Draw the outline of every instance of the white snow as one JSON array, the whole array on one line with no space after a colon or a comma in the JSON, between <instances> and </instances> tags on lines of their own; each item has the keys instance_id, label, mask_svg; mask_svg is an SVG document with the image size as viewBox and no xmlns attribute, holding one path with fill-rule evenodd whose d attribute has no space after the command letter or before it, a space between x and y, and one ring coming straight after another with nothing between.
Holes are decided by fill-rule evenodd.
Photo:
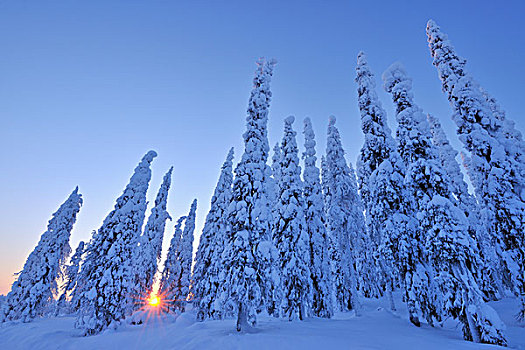
<instances>
[{"instance_id":1,"label":"white snow","mask_svg":"<svg viewBox=\"0 0 525 350\"><path fill-rule=\"evenodd\" d=\"M497 346L477 344L463 340L460 328L455 322L446 322L444 328L433 328L425 324L418 328L411 325L405 316L404 304L397 300L399 307L398 313L389 312L387 298L379 300L363 299L363 315L357 318L351 313L337 313L333 319L311 318L301 322L297 321L291 322L264 316L259 316L257 328L247 333L239 333L235 331L235 320L213 320L196 323L193 309L177 317L172 316L150 317L147 323L142 325L123 325L115 330L107 330L99 335L82 337L79 330L73 328L75 317L61 317L38 319L31 323L3 324L0 328L0 349L20 350L25 349L73 349L77 350L90 349L248 349L353 349L420 349L431 350L454 349L504 349ZM496 309L507 326L509 348L525 349L525 329L516 323L514 315L519 305L516 298L509 298L489 304ZM396 294L397 299L401 296Z\"/></svg>"}]
</instances>

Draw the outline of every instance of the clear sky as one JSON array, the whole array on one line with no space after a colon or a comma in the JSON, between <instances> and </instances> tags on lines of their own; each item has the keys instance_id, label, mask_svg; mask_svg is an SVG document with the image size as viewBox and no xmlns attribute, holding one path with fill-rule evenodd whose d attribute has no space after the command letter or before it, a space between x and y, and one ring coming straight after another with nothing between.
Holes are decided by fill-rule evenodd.
<instances>
[{"instance_id":1,"label":"clear sky","mask_svg":"<svg viewBox=\"0 0 525 350\"><path fill-rule=\"evenodd\" d=\"M140 158L151 148L160 154L153 163L153 176L148 197L152 203L164 173L173 165L174 171L168 209L174 219L186 214L193 198L198 198L197 237L200 232L221 165L229 148L234 145L238 157L241 153L246 111L256 59L262 55L278 59L272 84L273 95L269 123L270 147L280 138L284 117L293 114L297 119L295 127L300 130L304 116L311 116L317 134L319 151L324 151L328 115L336 115L349 161L354 164L363 140L356 100L355 61L359 50L366 51L380 89L382 72L394 61L401 61L414 80L415 99L423 109L439 117L457 148L449 104L444 96L427 47L425 26L428 19L433 18L450 37L459 53L468 59L468 69L483 86L497 98L521 130L525 130L523 83L525 79L525 32L523 23L524 1L149 1L54 1L0 0L0 253L0 294L8 291L15 272L21 269L27 256L34 247L52 214L78 184L85 201L72 235L73 249L80 240L88 240L92 230L97 229L123 190ZM393 127L392 103L381 89L380 96ZM173 222L166 227L165 246L173 233Z\"/></svg>"}]
</instances>

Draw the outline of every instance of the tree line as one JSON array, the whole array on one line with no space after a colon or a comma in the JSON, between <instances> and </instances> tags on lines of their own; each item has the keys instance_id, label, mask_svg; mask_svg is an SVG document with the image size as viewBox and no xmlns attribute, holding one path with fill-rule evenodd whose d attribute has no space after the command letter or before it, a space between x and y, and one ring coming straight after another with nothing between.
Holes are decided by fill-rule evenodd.
<instances>
[{"instance_id":1,"label":"tree line","mask_svg":"<svg viewBox=\"0 0 525 350\"><path fill-rule=\"evenodd\" d=\"M169 311L184 312L188 301L194 304L197 320L235 318L237 331L256 326L257 315L264 311L275 317L299 321L312 316L329 318L336 312L351 310L360 316L362 298L386 297L392 310L397 310L392 293L399 290L408 309L410 322L419 327L422 319L431 325L438 325L446 318L455 318L462 326L464 338L477 342L506 345L503 321L486 302L503 298L509 291L520 299L518 318L525 318L525 188L525 146L522 136L494 98L476 82L466 69L466 62L433 20L427 23L428 45L444 92L450 102L459 140L463 143L462 164L457 161L458 152L452 148L437 117L424 113L412 93L412 81L402 64L394 63L382 76L385 91L391 95L398 127L394 135L387 124L387 116L377 96L374 76L363 51L357 56L356 81L364 142L354 169L346 159L335 117L329 117L326 154L317 160L315 136L310 118L303 120L304 153L299 153L293 116L285 119L282 141L275 145L271 161L267 130L268 114L272 95L270 85L276 61L258 60L247 112L243 154L233 169L234 149L229 151L220 173L193 262L193 246L197 200L192 202L188 215L178 219L163 268L159 268L166 221L171 219L166 206L173 168L166 173L145 226L146 196L151 175L150 165L157 154L152 150L143 157L114 207L88 243L80 242L68 264L70 234L83 201L77 187L48 223L48 228L29 257L1 306L0 321L28 321L41 316L63 312L77 315L76 326L89 336L115 326L145 306L145 299L159 277L160 292ZM475 191L470 193L460 165L462 165ZM57 278L65 281L59 288Z\"/></svg>"}]
</instances>

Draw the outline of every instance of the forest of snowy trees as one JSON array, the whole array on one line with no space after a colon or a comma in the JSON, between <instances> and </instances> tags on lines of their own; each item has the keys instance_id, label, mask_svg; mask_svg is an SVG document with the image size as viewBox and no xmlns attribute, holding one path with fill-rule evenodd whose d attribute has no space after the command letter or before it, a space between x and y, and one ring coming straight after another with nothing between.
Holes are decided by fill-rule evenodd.
<instances>
[{"instance_id":1,"label":"forest of snowy trees","mask_svg":"<svg viewBox=\"0 0 525 350\"><path fill-rule=\"evenodd\" d=\"M233 148L226 154L195 255L193 249L197 202L195 198L187 215L177 219L165 261L160 260L166 224L172 219L166 209L173 167L166 173L148 218L146 198L156 151L149 151L139 162L121 196L88 243L80 242L71 257L70 234L83 201L77 187L57 210L6 297L0 299L0 322L29 322L38 317L62 314L77 315L75 326L88 336L119 325L147 306L149 296L157 286L164 312L183 313L191 303L198 320L234 318L239 332L256 326L260 312L291 321L314 317L330 318L337 312L361 313L363 298L386 297L392 310L397 310L393 292L401 292L412 324L418 327L423 322L436 327L446 319L455 319L461 325L465 340L506 346L505 325L487 302L513 295L521 301L515 317L525 319L525 145L522 136L497 102L466 70L466 60L459 56L445 34L431 19L426 28L432 61L452 109L458 137L462 143L461 162L442 129L440 119L421 110L412 89L412 79L400 63L393 64L382 75L385 91L393 98L397 131L389 129L386 112L379 101L374 75L363 51L357 55L356 77L358 102L364 139L355 167L345 159L344 136L340 134L333 115L328 120L326 153L319 158L311 119L304 119L300 140L294 116L286 117L281 142L274 147L271 162L267 126L272 93L270 87L276 61L259 59L247 110L244 149L235 165ZM298 140L304 144L304 153L299 151ZM475 191L470 194L467 182Z\"/></svg>"}]
</instances>

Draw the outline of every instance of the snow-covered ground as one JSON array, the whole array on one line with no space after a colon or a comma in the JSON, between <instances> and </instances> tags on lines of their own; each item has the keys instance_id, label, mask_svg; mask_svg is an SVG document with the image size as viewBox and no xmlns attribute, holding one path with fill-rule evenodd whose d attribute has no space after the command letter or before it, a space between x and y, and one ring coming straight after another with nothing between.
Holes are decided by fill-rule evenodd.
<instances>
[{"instance_id":1,"label":"snow-covered ground","mask_svg":"<svg viewBox=\"0 0 525 350\"><path fill-rule=\"evenodd\" d=\"M350 313L337 314L332 320L312 319L301 322L290 322L260 316L257 328L248 333L238 334L234 329L234 320L195 322L195 315L190 311L176 318L168 316L150 318L145 325L125 325L115 330L109 330L100 335L88 337L79 337L79 331L73 328L74 317L60 317L37 320L31 323L21 324L6 324L0 327L0 349L111 349L115 350L132 349L246 349L250 350L265 349L420 349L428 350L459 349L497 349L501 347L476 344L462 340L460 329L455 322L449 322L442 328L434 328L424 325L420 328L413 327L406 318L405 306L399 303L399 310L396 314L386 310L386 301L365 300L363 316L357 317ZM507 335L510 348L525 349L525 324L518 325L513 316L518 309L518 302L514 299L506 299L491 304L498 312L507 326Z\"/></svg>"}]
</instances>

